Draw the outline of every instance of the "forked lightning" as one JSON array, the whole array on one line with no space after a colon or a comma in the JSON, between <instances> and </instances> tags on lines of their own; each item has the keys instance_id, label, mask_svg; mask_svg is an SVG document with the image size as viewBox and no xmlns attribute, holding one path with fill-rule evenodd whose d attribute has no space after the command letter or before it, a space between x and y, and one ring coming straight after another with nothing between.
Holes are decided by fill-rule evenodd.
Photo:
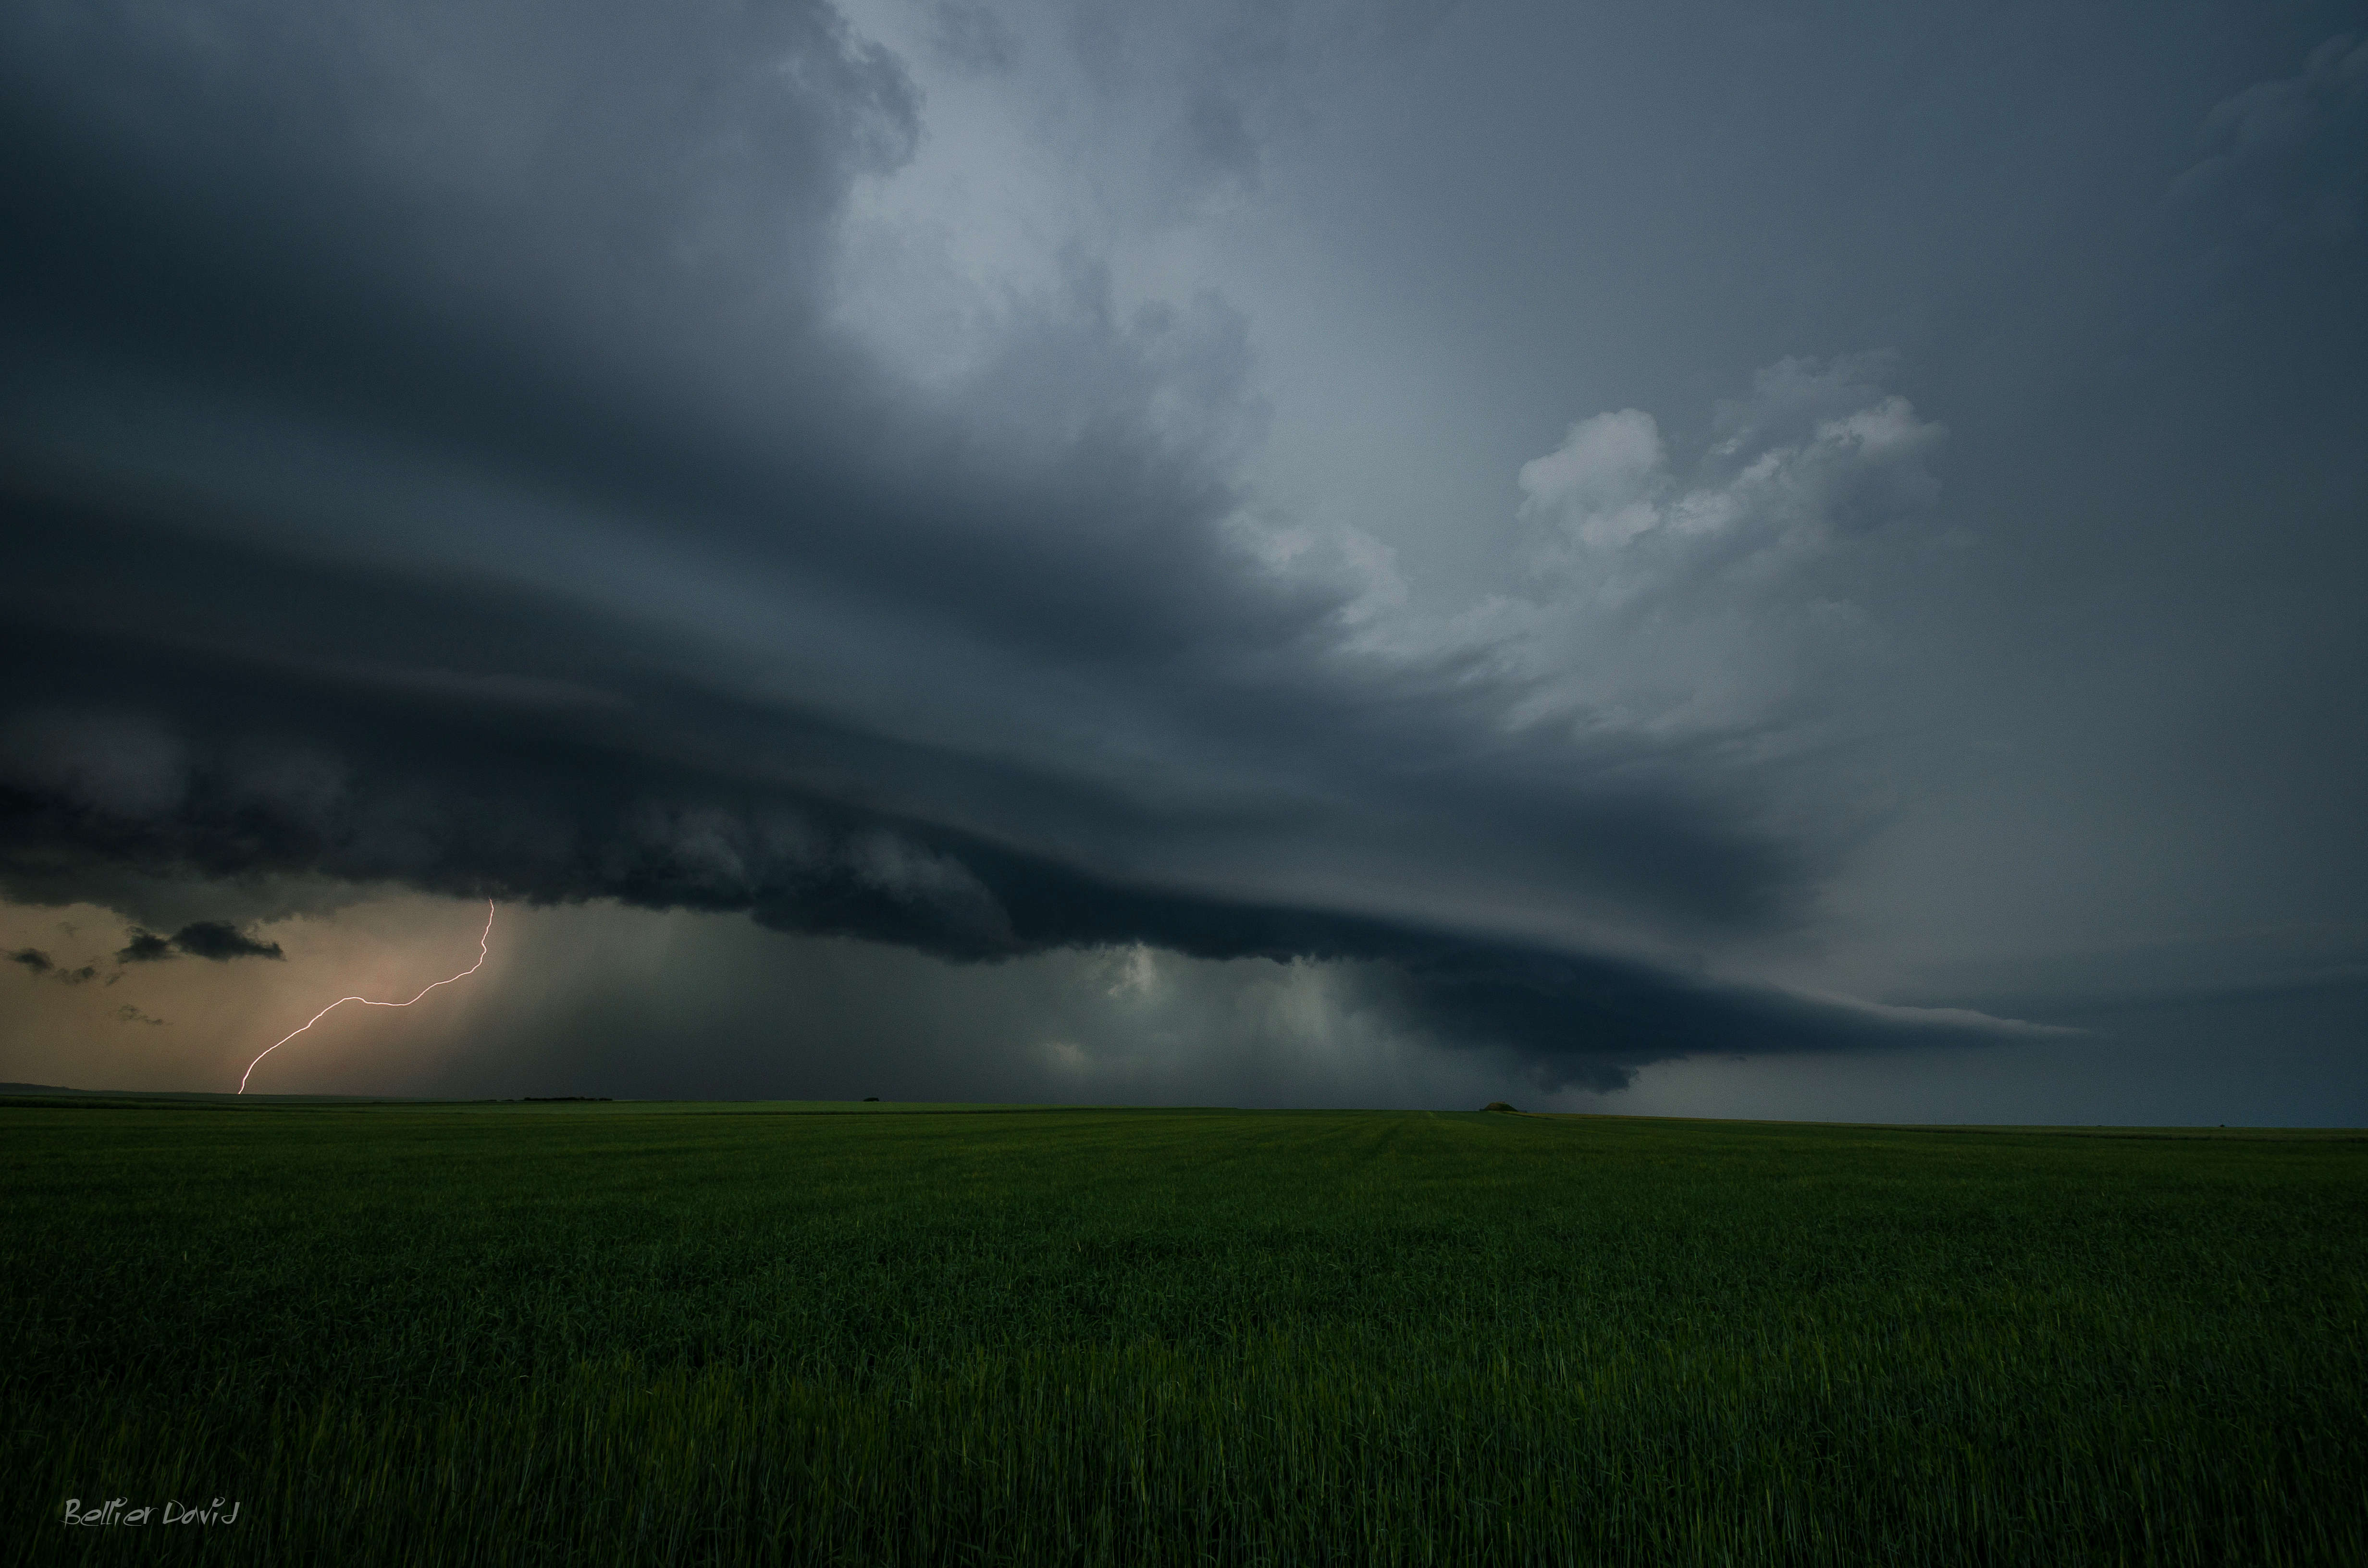
<instances>
[{"instance_id":1,"label":"forked lightning","mask_svg":"<svg viewBox=\"0 0 2368 1568\"><path fill-rule=\"evenodd\" d=\"M495 915L495 903L489 900L487 923L481 937L479 959L467 969L455 975L430 984L412 998L400 1002L377 1001L352 995L342 997L322 1009L304 1024L259 1054L243 1074L237 1093L244 1094L252 1073L264 1058L294 1038L309 1029L330 1012L347 1003L359 1003L364 1006L381 1007L401 1007L414 1005L433 990L454 983L476 972L485 960L491 928Z\"/></svg>"}]
</instances>

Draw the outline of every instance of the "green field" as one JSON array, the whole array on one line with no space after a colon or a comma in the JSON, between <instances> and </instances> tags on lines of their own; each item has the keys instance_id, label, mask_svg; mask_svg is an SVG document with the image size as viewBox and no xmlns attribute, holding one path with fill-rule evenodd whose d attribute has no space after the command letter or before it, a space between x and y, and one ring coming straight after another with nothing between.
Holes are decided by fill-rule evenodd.
<instances>
[{"instance_id":1,"label":"green field","mask_svg":"<svg viewBox=\"0 0 2368 1568\"><path fill-rule=\"evenodd\" d=\"M176 1106L0 1102L0 1365L9 1560L339 1563L736 1562L1034 1563L2368 1562L2368 1139L2362 1135L1907 1130L1452 1114L935 1109L802 1106ZM235 1525L66 1528L63 1504L237 1501Z\"/></svg>"}]
</instances>

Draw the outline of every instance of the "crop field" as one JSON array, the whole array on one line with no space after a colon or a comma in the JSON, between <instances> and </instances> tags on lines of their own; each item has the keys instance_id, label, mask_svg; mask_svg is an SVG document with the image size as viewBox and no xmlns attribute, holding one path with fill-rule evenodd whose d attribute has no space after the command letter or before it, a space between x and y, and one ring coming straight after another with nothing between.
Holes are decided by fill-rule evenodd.
<instances>
[{"instance_id":1,"label":"crop field","mask_svg":"<svg viewBox=\"0 0 2368 1568\"><path fill-rule=\"evenodd\" d=\"M2351 1134L1902 1130L1463 1114L1079 1110L791 1105L183 1105L0 1101L0 1413L6 1422L7 1562L1103 1563L2368 1562L2368 1138ZM213 1506L234 1520L66 1527L64 1507Z\"/></svg>"}]
</instances>

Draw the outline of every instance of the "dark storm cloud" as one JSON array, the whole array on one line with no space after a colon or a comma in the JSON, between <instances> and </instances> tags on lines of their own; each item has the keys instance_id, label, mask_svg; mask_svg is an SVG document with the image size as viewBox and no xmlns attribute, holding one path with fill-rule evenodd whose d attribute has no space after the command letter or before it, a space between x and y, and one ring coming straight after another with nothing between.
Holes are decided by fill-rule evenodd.
<instances>
[{"instance_id":1,"label":"dark storm cloud","mask_svg":"<svg viewBox=\"0 0 2368 1568\"><path fill-rule=\"evenodd\" d=\"M279 960L285 957L279 944L250 937L228 923L218 921L200 921L185 926L172 937L173 945L183 953L217 961L244 957L256 957Z\"/></svg>"},{"instance_id":2,"label":"dark storm cloud","mask_svg":"<svg viewBox=\"0 0 2368 1568\"><path fill-rule=\"evenodd\" d=\"M949 392L900 387L824 326L823 256L853 182L905 156L917 131L910 83L823 6L422 6L398 29L370 6L207 11L180 29L106 6L28 6L10 19L1 311L22 350L0 375L11 454L0 643L20 679L0 714L0 879L17 899L107 898L132 879L313 877L495 897L740 910L781 931L865 937L967 961L1138 941L1201 957L1315 958L1370 967L1373 992L1444 1041L1510 1051L1547 1083L1617 1084L1632 1064L1712 1047L1784 1050L1982 1035L1994 1020L1899 1013L1722 982L1589 943L1617 928L1658 949L1788 927L1850 830L1775 801L1761 732L1512 722L1528 687L1489 644L1382 658L1347 636L1355 588L1264 567L1235 534L1228 453L1252 422L1240 322L1222 306L1121 312L1094 268ZM1250 165L1235 106L1196 103L1192 157L1241 175ZM212 959L259 950L229 926L193 923L172 943ZM1789 540L1815 534L1795 485L1779 496ZM142 932L122 958L162 958L166 940Z\"/></svg>"},{"instance_id":3,"label":"dark storm cloud","mask_svg":"<svg viewBox=\"0 0 2368 1568\"><path fill-rule=\"evenodd\" d=\"M211 737L72 704L20 719L11 734L9 782L0 786L0 872L19 899L74 897L88 872L126 868L156 878L300 873L541 902L610 898L644 906L742 910L780 931L891 942L959 960L996 960L1053 949L1141 943L1203 959L1320 959L1357 965L1363 993L1440 1042L1506 1051L1541 1084L1616 1086L1634 1065L1701 1049L1833 1049L1998 1035L1997 1019L1875 1008L1673 973L1653 964L1578 954L1329 909L1274 905L1125 882L934 822L863 808L819 790L644 754L552 723L582 710L455 709L413 688L304 689L287 673L247 666L185 677L173 708L224 722ZM123 958L165 957L165 939L142 934ZM91 651L92 706L117 679ZM816 726L812 750L840 740Z\"/></svg>"},{"instance_id":4,"label":"dark storm cloud","mask_svg":"<svg viewBox=\"0 0 2368 1568\"><path fill-rule=\"evenodd\" d=\"M147 931L135 929L127 944L114 955L118 963L156 962L171 959L174 955L172 944L168 938Z\"/></svg>"},{"instance_id":5,"label":"dark storm cloud","mask_svg":"<svg viewBox=\"0 0 2368 1568\"><path fill-rule=\"evenodd\" d=\"M95 966L86 964L74 968L62 968L43 950L29 947L6 952L7 960L21 966L36 976L69 985L82 984L96 977L97 971Z\"/></svg>"}]
</instances>

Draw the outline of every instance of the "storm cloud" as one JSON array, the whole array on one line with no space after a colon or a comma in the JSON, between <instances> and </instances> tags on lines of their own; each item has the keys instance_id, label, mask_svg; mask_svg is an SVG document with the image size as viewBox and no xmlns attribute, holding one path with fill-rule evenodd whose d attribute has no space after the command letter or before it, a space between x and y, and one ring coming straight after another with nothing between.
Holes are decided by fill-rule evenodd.
<instances>
[{"instance_id":1,"label":"storm cloud","mask_svg":"<svg viewBox=\"0 0 2368 1568\"><path fill-rule=\"evenodd\" d=\"M244 957L285 958L279 945L246 936L226 921L202 921L188 924L168 938L136 927L131 940L115 954L118 963L154 962L182 954L220 961Z\"/></svg>"},{"instance_id":2,"label":"storm cloud","mask_svg":"<svg viewBox=\"0 0 2368 1568\"><path fill-rule=\"evenodd\" d=\"M1286 180L1297 85L1448 25L1426 14L1368 28L1311 6L1270 36L1247 22L1076 21L940 6L899 51L887 18L786 4L206 6L25 6L4 24L10 246L2 255L0 658L0 892L23 904L106 904L140 926L118 959L282 957L251 925L328 887L741 914L786 937L886 944L961 966L1125 949L1336 966L1342 996L1434 1046L1494 1054L1544 1088L1618 1089L1643 1065L1713 1051L1833 1052L2053 1038L1972 994L1816 960L1857 868L1930 785L1925 751L1884 740L1947 688L1897 651L1989 593L1949 464L1997 425L1867 335L1751 352L1657 412L1620 398L1536 413L1469 529L1280 505L1260 490L1277 426L1250 309L1214 287L1145 292L1124 233L1169 234ZM931 228L884 194L973 156L953 142L987 93L1042 91L1061 61L1094 209L1043 256L970 251L999 230ZM2354 175L2277 148L2356 116L2356 51L2334 47L2201 122L2211 160L2177 188L2191 206L2266 158L2345 234ZM941 321L934 349L882 320Z\"/></svg>"},{"instance_id":3,"label":"storm cloud","mask_svg":"<svg viewBox=\"0 0 2368 1568\"><path fill-rule=\"evenodd\" d=\"M8 961L20 966L33 976L68 985L80 985L97 978L98 971L94 964L67 967L61 966L44 950L28 947L8 951L5 955Z\"/></svg>"}]
</instances>

